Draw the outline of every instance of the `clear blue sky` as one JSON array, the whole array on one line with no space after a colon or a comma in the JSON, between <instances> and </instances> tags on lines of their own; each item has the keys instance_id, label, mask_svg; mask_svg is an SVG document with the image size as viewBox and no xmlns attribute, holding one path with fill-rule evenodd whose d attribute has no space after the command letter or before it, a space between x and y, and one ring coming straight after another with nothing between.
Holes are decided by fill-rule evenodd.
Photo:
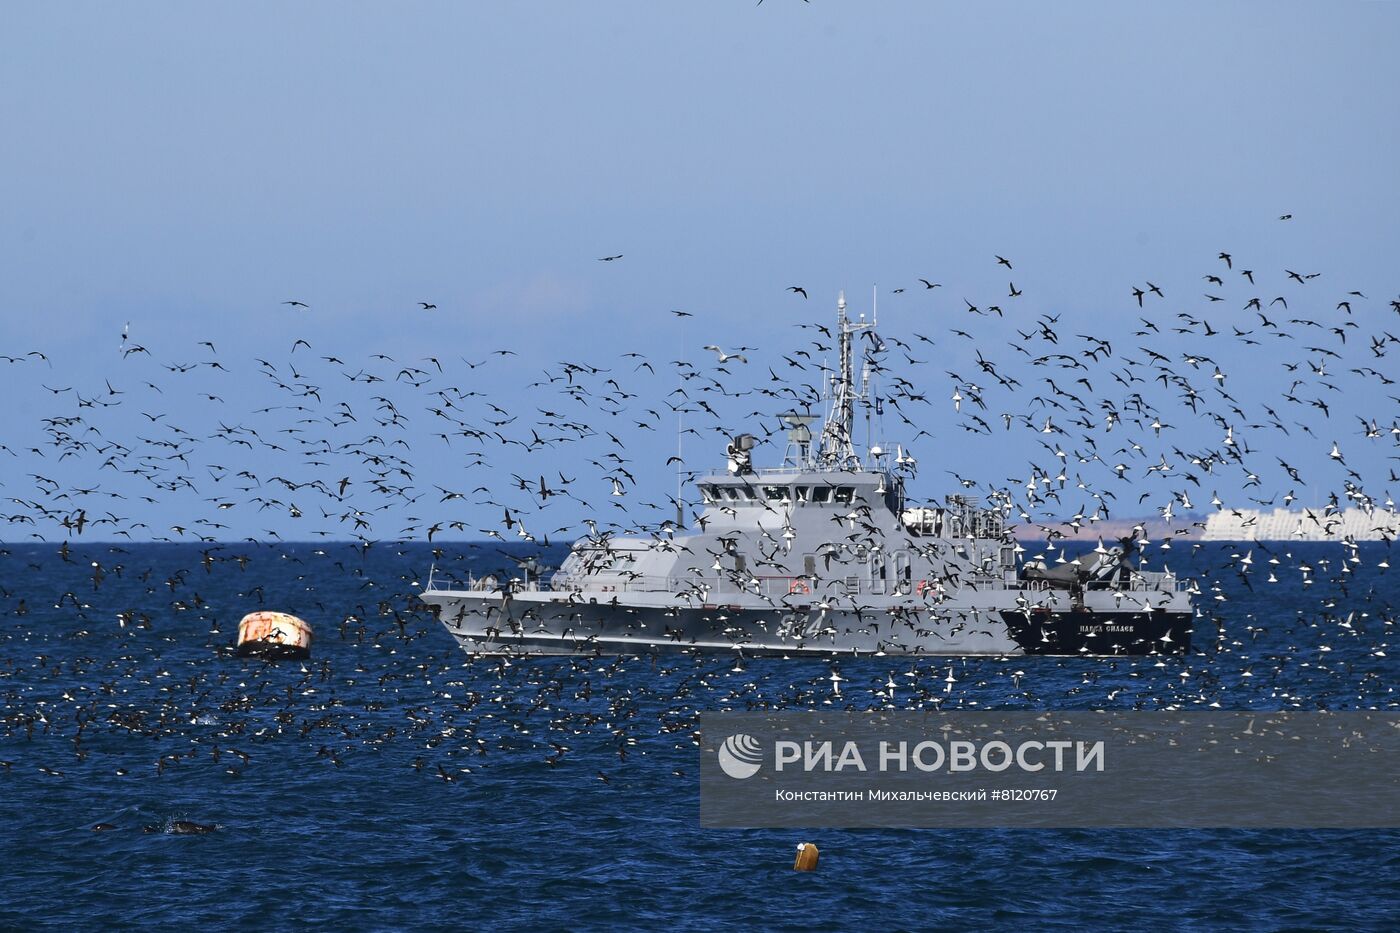
<instances>
[{"instance_id":1,"label":"clear blue sky","mask_svg":"<svg viewBox=\"0 0 1400 933\"><path fill-rule=\"evenodd\" d=\"M1197 312L1220 250L1249 258L1265 299L1290 294L1282 269L1324 273L1306 286L1320 316L1351 288L1370 297L1356 312L1367 334L1400 325L1385 303L1396 295L1400 231L1399 4L939 4L770 1L696 3L120 4L8 4L0 14L0 345L11 356L40 348L51 358L0 368L13 394L0 428L12 448L34 443L40 416L61 413L107 418L122 441L141 426L138 408L199 434L224 423L258 424L247 402L266 389L252 356L283 366L296 337L358 369L369 354L478 360L500 346L521 354L472 372L508 411L538 373L566 359L621 366L620 352L640 351L659 364L634 409L676 384L667 362L681 355L707 366L703 344L760 346L771 357L806 340L791 324L828 318L838 288L865 307L872 283L880 283L882 333L937 332L947 355L925 368L944 444L923 447L925 495L950 491L938 466L973 474L1010 443L972 446L946 404L949 368L972 378L974 345L945 333L968 322L961 298L1008 306L1008 320L975 318L979 348L1021 376L1006 342L1040 313L1062 313L1065 329L1134 325L1133 286L1152 279L1169 293L1156 318ZM458 461L428 450L420 404L408 433L424 486L492 484L490 472L454 481ZM206 373L218 402L196 398L161 364L211 358L196 343L208 338L231 373ZM34 496L30 473L75 469L48 456L0 460L0 496ZM644 491L655 499L672 437L637 442ZM97 392L108 378L124 394L121 408L97 412L40 386ZM1282 372L1249 388L1254 362L1230 371L1244 397L1277 404ZM1341 412L1319 429L1322 470L1331 436L1363 449ZM575 453L551 447L519 469L571 470ZM289 526L229 509L230 534ZM125 322L152 358L123 359L115 352ZM1255 294L1233 279L1217 328ZM1180 446L1219 444L1219 431L1196 420ZM130 501L123 516L172 523L159 506ZM1376 495L1388 489L1383 451L1366 461ZM1370 414L1388 423L1396 405L1366 391ZM369 398L372 389L329 374L322 384ZM375 529L384 538L412 523L399 514ZM1395 377L1398 348L1371 363ZM478 528L495 516L458 510ZM808 303L783 291L794 283L808 288ZM1007 302L1008 277L1027 293ZM1180 356L1170 334L1153 345ZM921 275L945 286L922 295ZM431 517L429 500L407 516ZM1229 371L1231 348L1213 354Z\"/></svg>"}]
</instances>

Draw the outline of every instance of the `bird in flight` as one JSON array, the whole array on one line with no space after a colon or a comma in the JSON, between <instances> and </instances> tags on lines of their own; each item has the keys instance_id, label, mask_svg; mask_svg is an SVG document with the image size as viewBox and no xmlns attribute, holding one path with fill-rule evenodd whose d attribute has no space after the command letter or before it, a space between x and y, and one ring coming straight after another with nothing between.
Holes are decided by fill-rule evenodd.
<instances>
[{"instance_id":1,"label":"bird in flight","mask_svg":"<svg viewBox=\"0 0 1400 933\"><path fill-rule=\"evenodd\" d=\"M708 345L703 348L714 352L718 355L718 361L721 365L732 359L745 363L749 362L744 356L738 353L730 354L725 353L722 348L715 345Z\"/></svg>"},{"instance_id":2,"label":"bird in flight","mask_svg":"<svg viewBox=\"0 0 1400 933\"><path fill-rule=\"evenodd\" d=\"M282 304L294 307L307 308L309 309L309 305L303 302L296 300L289 300L281 302Z\"/></svg>"},{"instance_id":3,"label":"bird in flight","mask_svg":"<svg viewBox=\"0 0 1400 933\"><path fill-rule=\"evenodd\" d=\"M599 258L598 262L599 261L604 262L611 262L623 258L623 254L617 254Z\"/></svg>"},{"instance_id":4,"label":"bird in flight","mask_svg":"<svg viewBox=\"0 0 1400 933\"><path fill-rule=\"evenodd\" d=\"M437 305L433 303L425 302L420 301L419 304L423 310L433 310L437 309Z\"/></svg>"},{"instance_id":5,"label":"bird in flight","mask_svg":"<svg viewBox=\"0 0 1400 933\"><path fill-rule=\"evenodd\" d=\"M693 317L694 315L689 312L678 310L672 310L671 313L678 317Z\"/></svg>"},{"instance_id":6,"label":"bird in flight","mask_svg":"<svg viewBox=\"0 0 1400 933\"><path fill-rule=\"evenodd\" d=\"M924 284L926 290L930 290L939 287L941 287L941 283L932 283L928 280L924 278L920 278L919 281Z\"/></svg>"},{"instance_id":7,"label":"bird in flight","mask_svg":"<svg viewBox=\"0 0 1400 933\"><path fill-rule=\"evenodd\" d=\"M996 258L998 264L1005 265L1008 269L1012 269L1012 263L1008 260L998 255L994 258Z\"/></svg>"},{"instance_id":8,"label":"bird in flight","mask_svg":"<svg viewBox=\"0 0 1400 933\"><path fill-rule=\"evenodd\" d=\"M789 286L786 290L793 293L802 295L801 296L805 299L809 298L805 288L797 286Z\"/></svg>"}]
</instances>

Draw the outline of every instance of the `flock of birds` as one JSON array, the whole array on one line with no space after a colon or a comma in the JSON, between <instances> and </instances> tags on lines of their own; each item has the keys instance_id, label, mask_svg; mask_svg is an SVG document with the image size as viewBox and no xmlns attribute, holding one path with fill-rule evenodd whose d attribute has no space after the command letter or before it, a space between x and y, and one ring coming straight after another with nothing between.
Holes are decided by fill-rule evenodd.
<instances>
[{"instance_id":1,"label":"flock of birds","mask_svg":"<svg viewBox=\"0 0 1400 933\"><path fill-rule=\"evenodd\" d=\"M314 333L251 361L223 356L211 339L184 355L124 330L108 371L66 370L43 349L9 348L0 363L39 400L32 436L0 442L1 608L10 621L0 636L0 781L26 765L47 780L120 761L104 773L161 777L199 762L237 780L257 764L260 743L298 742L313 760L337 768L369 749L401 748L404 766L451 784L466 783L503 755L563 768L583 745L617 759L597 780L625 782L628 756L694 747L699 710L840 707L957 708L981 705L1125 704L1142 709L1315 704L1309 683L1334 704L1394 709L1387 648L1395 617L1388 546L1344 541L1322 555L1277 542L1230 547L1199 583L1214 631L1191 657L1100 660L1028 659L801 664L698 657L578 659L531 663L463 656L413 600L431 562L477 570L560 553L559 536L672 535L678 506L697 521L697 503L668 486L686 465L670 436L717 451L739 432L779 444L782 411L820 410L835 340L827 323L801 322L802 345L782 349L695 343L707 356L669 361L628 350L598 361L563 361L522 379L522 348L414 358L322 348ZM923 277L892 300L936 302L911 334L864 332L863 345L880 392L871 417L908 447L965 441L990 468L951 481L1005 505L1039 558L1060 560L1124 516L1162 551L1202 549L1191 537L1203 511L1287 505L1313 495L1319 524L1347 508L1394 519L1400 298L1379 300L1313 272L1257 269L1222 250L1185 295L1147 280L1126 287L1116 316L1073 325L1026 297L1031 279L1001 255L993 261L1015 277L1004 296L951 299L952 285ZM318 627L317 659L300 665L237 660L222 651L240 614L263 607L300 611ZM1233 608L1259 596L1255 584L1283 586L1298 601L1292 618ZM212 832L212 824L169 821L168 832ZM309 302L288 298L289 312L315 314ZM786 288L801 303L807 286Z\"/></svg>"}]
</instances>

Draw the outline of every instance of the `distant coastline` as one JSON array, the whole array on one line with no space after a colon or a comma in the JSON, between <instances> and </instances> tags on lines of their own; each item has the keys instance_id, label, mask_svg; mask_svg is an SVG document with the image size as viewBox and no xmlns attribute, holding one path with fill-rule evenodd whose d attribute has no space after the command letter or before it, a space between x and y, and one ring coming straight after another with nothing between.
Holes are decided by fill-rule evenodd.
<instances>
[{"instance_id":1,"label":"distant coastline","mask_svg":"<svg viewBox=\"0 0 1400 933\"><path fill-rule=\"evenodd\" d=\"M1224 509L1204 515L1188 513L1169 521L1159 518L1126 518L1023 524L1014 529L1015 538L1022 541L1040 541L1048 538L1090 541L1116 539L1139 533L1149 539L1178 538L1203 541L1331 541L1380 542L1400 538L1400 515L1393 506L1369 510L1321 508L1260 510L1254 509Z\"/></svg>"},{"instance_id":2,"label":"distant coastline","mask_svg":"<svg viewBox=\"0 0 1400 933\"><path fill-rule=\"evenodd\" d=\"M1374 541L1393 540L1400 535L1400 517L1392 505L1386 508L1362 509L1307 508L1297 511L1280 508L1271 511L1227 509L1211 514L1200 538L1207 541L1240 540L1275 541Z\"/></svg>"}]
</instances>

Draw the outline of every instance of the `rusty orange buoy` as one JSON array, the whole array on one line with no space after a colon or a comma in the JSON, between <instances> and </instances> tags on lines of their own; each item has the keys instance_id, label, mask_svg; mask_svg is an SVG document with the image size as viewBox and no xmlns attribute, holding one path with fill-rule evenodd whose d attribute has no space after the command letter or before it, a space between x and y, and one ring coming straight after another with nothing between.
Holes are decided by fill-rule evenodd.
<instances>
[{"instance_id":1,"label":"rusty orange buoy","mask_svg":"<svg viewBox=\"0 0 1400 933\"><path fill-rule=\"evenodd\" d=\"M796 858L793 868L797 871L812 871L816 869L818 861L818 847L810 843L802 843L797 846Z\"/></svg>"},{"instance_id":2,"label":"rusty orange buoy","mask_svg":"<svg viewBox=\"0 0 1400 933\"><path fill-rule=\"evenodd\" d=\"M286 613L269 611L259 611L245 615L239 623L237 653L241 656L256 656L274 658L304 659L309 657L312 639L312 627L300 618Z\"/></svg>"}]
</instances>

